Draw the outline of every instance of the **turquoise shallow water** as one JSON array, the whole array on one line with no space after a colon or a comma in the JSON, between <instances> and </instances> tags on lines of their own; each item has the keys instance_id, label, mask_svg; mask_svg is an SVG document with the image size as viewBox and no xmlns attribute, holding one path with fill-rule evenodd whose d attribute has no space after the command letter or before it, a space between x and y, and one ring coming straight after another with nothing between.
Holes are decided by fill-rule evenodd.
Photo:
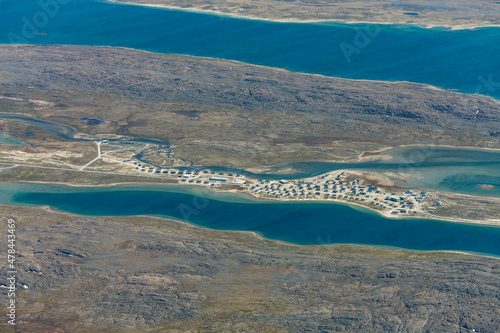
<instances>
[{"instance_id":1,"label":"turquoise shallow water","mask_svg":"<svg viewBox=\"0 0 500 333\"><path fill-rule=\"evenodd\" d=\"M253 178L270 179L293 179L310 177L341 169L359 169L409 174L408 180L395 182L401 188L424 189L429 189L485 196L500 197L500 151L477 149L449 148L433 146L413 146L392 149L382 153L391 159L385 159L359 163L301 162L288 162L269 167L265 173L252 173L244 170L227 168L216 166L206 166L212 170L233 172L240 173ZM66 140L71 140L78 131L67 125L35 119L21 115L0 113L0 119L16 119L47 130L56 135ZM160 141L136 138L130 140L164 144L169 144ZM203 169L203 166L193 167L187 167L184 169ZM491 187L482 187L487 184Z\"/></svg>"},{"instance_id":2,"label":"turquoise shallow water","mask_svg":"<svg viewBox=\"0 0 500 333\"><path fill-rule=\"evenodd\" d=\"M475 92L500 98L500 32L500 28L483 28L473 31L448 31L444 29L425 29L411 26L325 23L312 24L278 23L222 17L214 15L106 3L89 0L70 0L49 15L43 16L43 11L37 0L2 0L0 4L0 43L63 44L120 46L165 53L178 53L238 60L255 64L284 68L296 71L359 79L385 80L390 81L402 80L424 83L465 92ZM341 51L347 49L356 50L351 54Z\"/></svg>"},{"instance_id":3,"label":"turquoise shallow water","mask_svg":"<svg viewBox=\"0 0 500 333\"><path fill-rule=\"evenodd\" d=\"M410 176L404 181L397 181L396 185L405 188L418 188L461 193L475 195L500 197L500 151L477 149L451 148L432 146L401 147L389 150L383 153L391 158L387 159L358 163L299 162L283 163L270 168L269 173L278 173L280 169L292 168L295 172L294 176L281 175L282 178L295 178L315 176L332 170L345 169L358 169L385 172L402 173ZM280 174L273 174L270 178L279 178ZM491 185L491 188L485 188L481 185Z\"/></svg>"},{"instance_id":4,"label":"turquoise shallow water","mask_svg":"<svg viewBox=\"0 0 500 333\"><path fill-rule=\"evenodd\" d=\"M500 256L500 227L472 225L431 220L409 219L387 219L365 209L339 204L306 202L302 203L289 203L265 201L259 201L240 195L211 193L198 188L186 187L166 187L144 186L122 186L106 188L74 188L56 185L28 184L0 184L0 204L37 205L50 205L60 210L83 215L105 216L154 215L174 217L204 227L223 230L234 230L255 231L267 238L299 244L307 244L351 243L421 250L448 250L472 252Z\"/></svg>"},{"instance_id":5,"label":"turquoise shallow water","mask_svg":"<svg viewBox=\"0 0 500 333\"><path fill-rule=\"evenodd\" d=\"M10 136L6 133L4 132L0 132L0 145L4 145L17 146L23 146L27 145L27 143L23 141L16 139Z\"/></svg>"}]
</instances>

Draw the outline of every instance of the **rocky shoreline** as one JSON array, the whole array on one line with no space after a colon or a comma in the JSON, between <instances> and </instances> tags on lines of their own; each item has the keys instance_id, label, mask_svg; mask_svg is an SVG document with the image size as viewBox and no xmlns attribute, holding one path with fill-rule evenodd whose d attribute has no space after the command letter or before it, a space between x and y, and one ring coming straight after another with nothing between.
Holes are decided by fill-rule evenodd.
<instances>
[{"instance_id":1,"label":"rocky shoreline","mask_svg":"<svg viewBox=\"0 0 500 333\"><path fill-rule=\"evenodd\" d=\"M343 245L303 247L266 240L251 233L227 232L202 229L175 221L145 217L87 218L42 209L1 206L1 219L13 218L19 226L17 233L20 254L18 263L19 281L28 287L18 291L19 329L24 332L38 332L42 329L78 332L142 332L150 330L184 331L188 330L217 331L247 330L252 331L385 331L397 328L401 331L494 331L500 329L500 322L497 315L500 266L498 259L451 253L430 252L426 253ZM1 297L3 313L6 297ZM6 246L6 240L1 238L0 246ZM5 277L3 268L0 274Z\"/></svg>"}]
</instances>

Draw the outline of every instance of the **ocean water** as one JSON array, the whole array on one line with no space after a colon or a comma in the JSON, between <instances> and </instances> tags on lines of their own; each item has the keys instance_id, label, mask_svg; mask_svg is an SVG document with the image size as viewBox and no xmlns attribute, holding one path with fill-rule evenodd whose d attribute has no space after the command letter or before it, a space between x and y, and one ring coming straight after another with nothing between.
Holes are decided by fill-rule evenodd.
<instances>
[{"instance_id":1,"label":"ocean water","mask_svg":"<svg viewBox=\"0 0 500 333\"><path fill-rule=\"evenodd\" d=\"M59 210L82 215L104 216L150 215L177 218L203 227L221 230L231 230L254 231L267 238L305 245L343 243L360 244L428 251L435 250L445 250L462 251L500 256L500 227L474 225L422 219L388 219L363 208L353 208L345 204L307 202L293 203L262 201L256 200L244 195L211 193L197 188L185 187L181 190L177 187L141 186L122 186L102 188L76 188L57 185L29 184L0 184L0 204L35 205L49 205Z\"/></svg>"},{"instance_id":2,"label":"ocean water","mask_svg":"<svg viewBox=\"0 0 500 333\"><path fill-rule=\"evenodd\" d=\"M58 0L65 3L49 9L41 7L38 0L2 0L0 4L0 43L61 44L120 46L165 53L187 54L237 60L254 64L283 68L295 71L358 79L419 82L464 92L486 94L500 99L500 28L482 28L475 30L450 31L443 28L424 29L416 26L325 23L280 23L232 18L206 14L107 3L90 0Z\"/></svg>"}]
</instances>

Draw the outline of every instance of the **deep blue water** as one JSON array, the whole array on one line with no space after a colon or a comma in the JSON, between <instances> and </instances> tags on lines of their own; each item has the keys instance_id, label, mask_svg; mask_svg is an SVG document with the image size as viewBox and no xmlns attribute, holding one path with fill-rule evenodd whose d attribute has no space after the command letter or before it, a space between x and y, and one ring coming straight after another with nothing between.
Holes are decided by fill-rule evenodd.
<instances>
[{"instance_id":1,"label":"deep blue water","mask_svg":"<svg viewBox=\"0 0 500 333\"><path fill-rule=\"evenodd\" d=\"M288 203L251 200L248 196L210 193L199 189L186 187L178 191L176 187L132 186L124 186L105 188L75 188L51 185L33 184L0 184L0 203L15 204L49 205L61 210L81 215L104 216L152 215L167 216L187 221L200 226L222 230L232 230L255 231L267 238L305 245L315 244L348 243L395 247L416 250L446 250L465 251L500 256L500 227L473 225L421 219L388 219L365 209L357 209L341 204L304 202L300 203Z\"/></svg>"},{"instance_id":2,"label":"deep blue water","mask_svg":"<svg viewBox=\"0 0 500 333\"><path fill-rule=\"evenodd\" d=\"M425 29L413 26L324 23L279 23L231 18L205 14L96 2L92 0L58 0L67 3L54 10L52 16L45 15L37 0L2 0L0 4L0 43L65 44L120 46L165 53L178 53L238 60L250 63L288 69L296 71L359 79L371 79L392 81L401 80L424 83L464 92L483 93L500 99L500 28L483 28L475 30L452 31L437 28Z\"/></svg>"}]
</instances>

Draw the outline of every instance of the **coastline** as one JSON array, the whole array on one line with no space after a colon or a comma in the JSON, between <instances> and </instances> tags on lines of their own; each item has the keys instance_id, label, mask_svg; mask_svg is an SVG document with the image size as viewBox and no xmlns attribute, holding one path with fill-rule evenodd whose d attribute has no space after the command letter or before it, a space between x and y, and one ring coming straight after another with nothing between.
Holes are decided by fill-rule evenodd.
<instances>
[{"instance_id":1,"label":"coastline","mask_svg":"<svg viewBox=\"0 0 500 333\"><path fill-rule=\"evenodd\" d=\"M182 219L167 216L155 215L131 215L123 217L138 217L148 219L153 219L159 221L168 221L179 224L198 229L203 232L203 230L221 232L227 232L245 235L249 235L261 242L269 242L295 248L302 247L313 248L326 248L330 247L335 248L347 246L353 249L376 249L393 251L398 252L408 252L418 254L445 253L470 256L485 257L499 260L500 256L496 256L491 254L476 252L470 252L455 250L418 250L401 247L379 245L373 244L351 243L331 243L309 244L302 244L290 242L278 239L268 238L257 231L245 230L217 229L198 225ZM16 207L21 207L41 209L51 213L55 213L73 217L81 215L56 209L49 205L37 206L32 206L16 205ZM437 218L425 218L453 223L462 223L472 225L496 226L480 223L454 222ZM62 184L70 186L79 186L74 184L54 182L49 184ZM3 206L8 207L12 207L13 205L0 204L0 208ZM89 187L100 187L109 185L100 185L92 186L86 185ZM118 218L121 216L105 216L108 218ZM268 201L280 201L278 200L268 200L259 198L259 200ZM123 183L116 183L123 186ZM322 202L320 199L315 202ZM26 184L31 182L22 182ZM349 205L352 203L343 203Z\"/></svg>"},{"instance_id":2,"label":"coastline","mask_svg":"<svg viewBox=\"0 0 500 333\"><path fill-rule=\"evenodd\" d=\"M233 59L227 59L205 56L200 56L188 54L172 53L164 53L145 50L138 48L120 46L98 45L88 45L71 44L67 45L56 45L58 46L87 47L91 48L118 49L129 51L141 52L154 55L169 55L207 60L208 61L219 61L228 62L242 66L250 66L270 70L282 71L296 75L316 76L317 77L333 80L341 80L351 82L360 82L377 83L389 85L407 84L411 86L452 94L467 96L476 96L479 98L483 98L500 105L500 100L490 96L476 93L458 91L428 84L410 81L400 80L393 81L389 80L365 79L359 79L337 76L331 76L323 74L295 71L283 68L255 64ZM37 45L31 44L10 44L0 43L0 47L14 47L19 46L28 47ZM137 5L135 4L122 4L125 5ZM112 0L102 0L106 2ZM123 3L115 3L120 5ZM175 7L171 9L177 10Z\"/></svg>"},{"instance_id":3,"label":"coastline","mask_svg":"<svg viewBox=\"0 0 500 333\"><path fill-rule=\"evenodd\" d=\"M420 147L418 146L425 147L448 148L456 149L475 150L484 150L491 151L500 152L500 148L479 147L475 146L462 146L442 145L435 145L415 144L406 144L408 145L403 145L395 146L389 149L397 148L402 147Z\"/></svg>"},{"instance_id":4,"label":"coastline","mask_svg":"<svg viewBox=\"0 0 500 333\"><path fill-rule=\"evenodd\" d=\"M249 196L257 202L284 202L299 203L304 202L323 203L325 204L330 203L346 205L354 208L359 207L367 210L372 213L375 213L385 218L398 220L405 219L428 219L452 223L459 223L473 225L479 225L500 227L500 221L471 220L456 218L447 218L434 215L421 213L426 216L392 216L390 213L374 209L370 207L355 202L333 199L319 199L315 198L305 199L284 199L268 198L245 192L234 189L225 190L223 189L217 189L196 185L179 183L173 184L154 184L145 182L121 183L115 183L95 185L89 185L87 184L81 185L65 182L21 181L14 181L10 182L0 182L0 184L22 184L59 185L76 188L101 188L133 185L137 186L160 187L181 187L204 190L207 190L214 194L227 194L231 193L243 196Z\"/></svg>"},{"instance_id":5,"label":"coastline","mask_svg":"<svg viewBox=\"0 0 500 333\"><path fill-rule=\"evenodd\" d=\"M440 253L445 253L488 258L500 260L500 256L494 256L490 254L486 254L452 250L415 250L391 246L372 245L353 243L329 243L313 245L306 245L298 244L277 239L266 238L258 232L254 231L216 229L199 226L183 220L169 217L165 217L153 215L134 215L137 217L157 220L161 222L166 220L203 231L206 230L213 231L234 233L246 235L250 235L258 240L262 242L269 242L278 244L289 247L298 248L304 247L311 248L317 248L340 247L347 246L353 248L367 248L387 250L398 252L409 252L417 254ZM55 210L50 206L37 206L36 208L44 210L50 213L54 213L61 214L73 217L79 215L59 210ZM106 216L109 218L117 218L117 216ZM33 208L33 206L18 206L21 207L28 207ZM9 205L0 205L0 209L3 206L11 206Z\"/></svg>"},{"instance_id":6,"label":"coastline","mask_svg":"<svg viewBox=\"0 0 500 333\"><path fill-rule=\"evenodd\" d=\"M405 144L407 145L387 146L387 147L372 151L362 151L360 155L354 160L351 162L363 162L368 160L371 158L381 156L388 156L387 160L392 158L388 155L380 155L380 154L393 149L409 147L420 147L443 148L457 149L470 150L482 150L496 152L500 152L500 148L479 147L471 146L461 146L443 145L421 144ZM330 161L325 161L323 162L342 163L350 163L351 161L346 162ZM364 156L367 152L370 155Z\"/></svg>"},{"instance_id":7,"label":"coastline","mask_svg":"<svg viewBox=\"0 0 500 333\"><path fill-rule=\"evenodd\" d=\"M453 25L442 25L429 23L425 24L402 22L387 22L365 21L358 21L315 19L300 20L300 19L275 19L259 17L251 15L242 15L231 13L227 13L215 10L211 10L199 8L185 8L178 6L142 3L132 3L122 2L115 0L101 0L101 1L114 4L138 6L163 9L174 10L197 13L216 15L240 19L244 19L262 21L281 23L326 23L353 24L395 25L407 25L413 27L418 27L426 29L444 28L452 31L465 30L474 30L480 28L499 28L500 26L492 24L488 25L467 25L463 24Z\"/></svg>"},{"instance_id":8,"label":"coastline","mask_svg":"<svg viewBox=\"0 0 500 333\"><path fill-rule=\"evenodd\" d=\"M293 74L298 75L314 76L334 80L342 80L354 82L368 82L385 84L389 85L406 84L427 89L453 94L478 96L489 100L498 104L500 104L500 100L490 96L481 94L457 91L436 86L429 84L409 81L401 80L396 81L369 79L356 79L344 77L313 73L294 71L283 68L254 64L232 59L227 59L205 56L197 56L189 54L167 53L163 53L128 47L116 46L109 46L105 45L99 46L73 45L71 46L91 47L115 49L132 50L132 51L143 52L156 55L167 55L165 54L187 57L203 59L210 61L224 61L243 66L252 66L268 70L273 70L282 71ZM16 44L14 45L27 46L32 46L32 44ZM13 45L11 44L0 44L0 46L7 45Z\"/></svg>"}]
</instances>

